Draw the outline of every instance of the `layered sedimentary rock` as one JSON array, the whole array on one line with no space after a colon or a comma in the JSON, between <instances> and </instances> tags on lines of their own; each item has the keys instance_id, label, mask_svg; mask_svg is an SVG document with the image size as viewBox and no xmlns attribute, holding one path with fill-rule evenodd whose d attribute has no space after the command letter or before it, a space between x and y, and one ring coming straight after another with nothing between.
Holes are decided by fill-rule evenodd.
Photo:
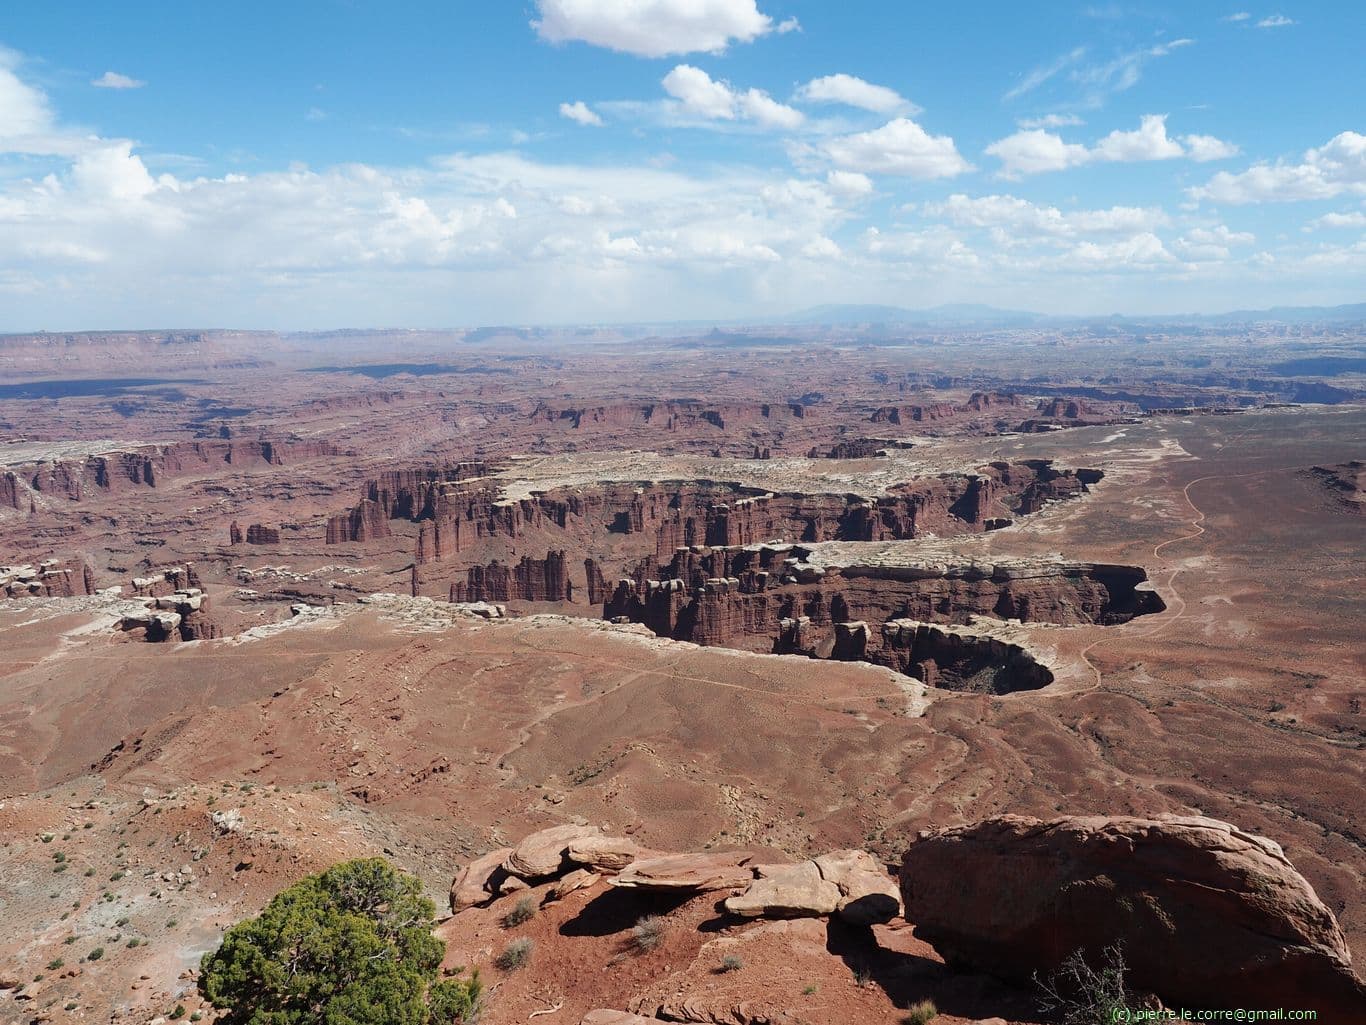
<instances>
[{"instance_id":1,"label":"layered sedimentary rock","mask_svg":"<svg viewBox=\"0 0 1366 1025\"><path fill-rule=\"evenodd\" d=\"M859 621L880 625L898 618L962 624L977 615L1069 625L1117 623L1164 608L1160 598L1146 584L1146 572L1138 567L1044 561L995 564L825 567L804 561L805 548L777 545L719 549L688 549L678 552L661 580L620 580L604 609L605 617L643 623L659 635L701 644L772 650L783 621L806 617L820 632L825 657L833 646L835 624Z\"/></svg>"},{"instance_id":2,"label":"layered sedimentary rock","mask_svg":"<svg viewBox=\"0 0 1366 1025\"><path fill-rule=\"evenodd\" d=\"M533 530L562 531L583 537L613 534L651 536L658 559L666 559L681 545L733 546L784 538L808 542L835 540L872 541L914 538L930 531L941 536L985 531L1041 509L1046 502L1076 497L1101 478L1100 471L1059 469L1046 459L992 463L971 474L942 474L896 486L876 498L835 494L777 494L739 485L704 482L609 483L588 488L559 488L515 500L502 498L501 482L488 477L484 464L462 464L452 469L394 472L369 483L356 507L327 521L326 542L362 541L390 536L390 519L405 519L420 524L415 561L423 565L452 558L484 538L517 538Z\"/></svg>"},{"instance_id":3,"label":"layered sedimentary rock","mask_svg":"<svg viewBox=\"0 0 1366 1025\"><path fill-rule=\"evenodd\" d=\"M0 567L0 597L8 598L31 597L68 597L95 594L94 572L87 563L48 559L35 565L27 564Z\"/></svg>"},{"instance_id":4,"label":"layered sedimentary rock","mask_svg":"<svg viewBox=\"0 0 1366 1025\"><path fill-rule=\"evenodd\" d=\"M187 586L159 596L143 598L145 610L126 614L120 620L118 626L122 632L135 634L148 642L188 641L213 639L222 636L222 630L210 613L209 599L199 587Z\"/></svg>"},{"instance_id":5,"label":"layered sedimentary rock","mask_svg":"<svg viewBox=\"0 0 1366 1025\"><path fill-rule=\"evenodd\" d=\"M872 422L899 425L934 422L996 409L1017 409L1024 406L1024 402L1019 396L1011 394L976 392L965 403L951 403L947 402L918 405L899 405L880 407L869 417Z\"/></svg>"},{"instance_id":6,"label":"layered sedimentary rock","mask_svg":"<svg viewBox=\"0 0 1366 1025\"><path fill-rule=\"evenodd\" d=\"M450 601L457 602L493 601L503 602L514 600L541 602L571 601L573 597L573 586L568 577L565 551L548 551L544 559L535 559L526 555L516 566L510 567L497 561L468 569L466 581L453 583L450 589Z\"/></svg>"},{"instance_id":7,"label":"layered sedimentary rock","mask_svg":"<svg viewBox=\"0 0 1366 1025\"><path fill-rule=\"evenodd\" d=\"M713 404L693 401L670 401L654 403L619 403L588 407L557 408L542 403L531 415L532 422L581 430L593 427L616 428L648 428L670 432L693 430L704 424L721 430L770 421L800 419L806 414L801 402Z\"/></svg>"},{"instance_id":8,"label":"layered sedimentary rock","mask_svg":"<svg viewBox=\"0 0 1366 1025\"><path fill-rule=\"evenodd\" d=\"M1213 819L1197 817L1141 818L1072 817L1045 821L1019 816L1003 817L923 835L906 852L900 876L905 912L918 934L949 960L1022 983L1054 971L1077 950L1096 967L1106 947L1119 944L1127 965L1129 986L1185 1008L1286 1007L1317 1010L1323 1021L1366 1021L1366 986L1351 970L1350 952L1335 918L1275 842Z\"/></svg>"},{"instance_id":9,"label":"layered sedimentary rock","mask_svg":"<svg viewBox=\"0 0 1366 1025\"><path fill-rule=\"evenodd\" d=\"M274 528L259 524L251 524L247 529L245 535L246 544L259 545L275 545L280 543L280 532L278 528Z\"/></svg>"},{"instance_id":10,"label":"layered sedimentary rock","mask_svg":"<svg viewBox=\"0 0 1366 1025\"><path fill-rule=\"evenodd\" d=\"M236 467L279 466L307 459L342 454L338 447L321 441L203 440L160 445L147 445L67 459L42 460L23 466L13 466L0 476L0 503L19 510L28 508L29 491L43 498L82 501L96 494L140 487L154 488L167 479L198 472L209 472L227 465Z\"/></svg>"}]
</instances>

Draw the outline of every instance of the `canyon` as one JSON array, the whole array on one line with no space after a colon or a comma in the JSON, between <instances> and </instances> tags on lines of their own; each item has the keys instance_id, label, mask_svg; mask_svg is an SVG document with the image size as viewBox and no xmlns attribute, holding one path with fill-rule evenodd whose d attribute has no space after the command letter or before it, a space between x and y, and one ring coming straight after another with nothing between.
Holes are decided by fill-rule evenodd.
<instances>
[{"instance_id":1,"label":"canyon","mask_svg":"<svg viewBox=\"0 0 1366 1025\"><path fill-rule=\"evenodd\" d=\"M194 1003L194 969L225 928L300 876L346 857L380 854L416 875L444 907L458 873L546 829L599 829L595 858L677 853L699 860L638 865L535 883L535 975L500 978L491 1025L552 1008L579 979L584 1001L556 1012L566 1021L608 1009L656 1020L898 1021L910 1002L933 997L943 1021L1047 1022L1028 983L953 963L931 944L933 908L859 926L841 917L836 864L885 873L928 835L1006 816L1211 817L1277 842L1355 950L1363 947L1362 750L1359 470L1366 445L1365 383L1347 373L1278 375L1271 367L1343 344L1338 336L1250 329L1236 339L1198 341L1211 366L1191 366L1191 336L1152 337L1134 362L1108 336L951 333L928 345L828 332L798 345L645 334L570 343L558 335L116 333L0 339L0 470L0 893L13 923L0 954L0 1014L27 1022L75 1002L91 1020L149 1020ZM485 964L506 937L499 920L526 890L481 896L441 926L451 964ZM654 882L736 871L734 851L776 868L754 892L667 895ZM611 961L647 912L674 923L660 954ZM824 919L767 916L835 903ZM731 953L744 968L712 972Z\"/></svg>"}]
</instances>

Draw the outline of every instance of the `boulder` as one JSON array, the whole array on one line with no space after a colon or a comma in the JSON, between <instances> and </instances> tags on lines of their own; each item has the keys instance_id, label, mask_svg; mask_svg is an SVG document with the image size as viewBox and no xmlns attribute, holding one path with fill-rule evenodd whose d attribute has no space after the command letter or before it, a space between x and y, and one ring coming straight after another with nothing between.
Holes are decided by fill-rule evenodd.
<instances>
[{"instance_id":1,"label":"boulder","mask_svg":"<svg viewBox=\"0 0 1366 1025\"><path fill-rule=\"evenodd\" d=\"M842 850L829 853L813 859L823 878L835 884L841 895L837 910L840 917L852 924L866 925L883 924L890 921L901 913L901 898L897 884L873 855L863 850Z\"/></svg>"},{"instance_id":2,"label":"boulder","mask_svg":"<svg viewBox=\"0 0 1366 1025\"><path fill-rule=\"evenodd\" d=\"M494 877L501 874L503 863L512 852L512 848L502 848L490 852L470 863L457 873L450 888L450 906L453 913L484 903L492 898L496 890Z\"/></svg>"},{"instance_id":3,"label":"boulder","mask_svg":"<svg viewBox=\"0 0 1366 1025\"><path fill-rule=\"evenodd\" d=\"M627 888L682 891L705 891L731 889L749 885L755 879L752 867L753 855L749 852L724 853L670 854L636 860L608 880L611 885Z\"/></svg>"},{"instance_id":4,"label":"boulder","mask_svg":"<svg viewBox=\"0 0 1366 1025\"><path fill-rule=\"evenodd\" d=\"M726 899L724 905L728 912L745 917L815 917L834 913L841 900L841 892L835 884L823 878L815 862L807 861L796 865L762 866L757 869L760 874L743 893Z\"/></svg>"},{"instance_id":5,"label":"boulder","mask_svg":"<svg viewBox=\"0 0 1366 1025\"><path fill-rule=\"evenodd\" d=\"M608 1009L598 1009L590 1011L581 1018L580 1025L657 1025L659 1019L653 1018L648 1018L628 1012Z\"/></svg>"},{"instance_id":6,"label":"boulder","mask_svg":"<svg viewBox=\"0 0 1366 1025\"><path fill-rule=\"evenodd\" d=\"M558 901L574 891L591 887L600 880L601 876L587 869L577 869L570 872L554 883L545 896L543 903Z\"/></svg>"},{"instance_id":7,"label":"boulder","mask_svg":"<svg viewBox=\"0 0 1366 1025\"><path fill-rule=\"evenodd\" d=\"M508 873L526 879L538 879L558 874L562 869L569 844L573 841L600 834L598 827L567 824L541 830L524 838L504 860L503 867Z\"/></svg>"},{"instance_id":8,"label":"boulder","mask_svg":"<svg viewBox=\"0 0 1366 1025\"><path fill-rule=\"evenodd\" d=\"M1322 1021L1366 1021L1366 986L1351 970L1349 949L1334 917L1276 843L1223 822L1203 817L1128 818L1068 817L1049 821L1006 815L969 826L922 834L905 855L900 878L906 918L948 960L1020 982L1053 972L1073 952L1082 949L1094 964L1106 946L1121 943L1133 989L1152 992L1169 1004L1191 1007L1300 1008L1317 1010Z\"/></svg>"},{"instance_id":9,"label":"boulder","mask_svg":"<svg viewBox=\"0 0 1366 1025\"><path fill-rule=\"evenodd\" d=\"M628 838L601 836L587 836L570 841L566 853L570 861L603 872L615 872L624 868L641 855L639 844Z\"/></svg>"}]
</instances>

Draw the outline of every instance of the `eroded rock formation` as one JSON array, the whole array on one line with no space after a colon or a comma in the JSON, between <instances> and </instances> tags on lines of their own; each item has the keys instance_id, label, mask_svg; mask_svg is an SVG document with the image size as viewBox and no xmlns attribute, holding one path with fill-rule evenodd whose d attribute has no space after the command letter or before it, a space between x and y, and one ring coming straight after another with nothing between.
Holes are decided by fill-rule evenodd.
<instances>
[{"instance_id":1,"label":"eroded rock formation","mask_svg":"<svg viewBox=\"0 0 1366 1025\"><path fill-rule=\"evenodd\" d=\"M1325 1021L1366 1021L1366 985L1352 973L1350 954L1337 921L1275 842L1213 819L1195 817L1141 818L1072 817L1045 821L1017 815L922 835L907 851L900 874L906 917L946 959L1024 983L1053 971L1078 949L1096 963L1105 947L1121 943L1132 988L1154 992L1165 1001L1187 1007L1291 1007L1317 1010Z\"/></svg>"}]
</instances>

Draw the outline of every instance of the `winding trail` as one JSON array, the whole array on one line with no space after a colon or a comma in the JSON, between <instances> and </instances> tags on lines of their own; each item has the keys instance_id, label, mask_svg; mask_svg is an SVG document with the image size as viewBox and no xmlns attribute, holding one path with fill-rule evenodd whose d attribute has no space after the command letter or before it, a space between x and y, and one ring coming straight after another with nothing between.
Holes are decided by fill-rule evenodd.
<instances>
[{"instance_id":1,"label":"winding trail","mask_svg":"<svg viewBox=\"0 0 1366 1025\"><path fill-rule=\"evenodd\" d=\"M1152 557L1160 560L1162 550L1173 544L1196 539L1205 534L1206 513L1197 506L1191 496L1191 490L1195 485L1210 481L1238 479L1288 471L1296 471L1313 467L1314 463L1305 463L1230 474L1211 474L1191 480L1182 489L1183 499L1195 515L1189 522L1190 532L1156 544L1152 550ZM1179 605L1175 615L1163 618L1148 631L1135 636L1142 639L1154 637L1182 618L1187 610L1188 604L1173 583L1183 567L1175 566L1169 572L1162 591ZM1095 688L1102 684L1102 674L1088 654L1102 643L1114 639L1113 635L1103 634L1080 651L1079 655L1095 676ZM1242 439L1247 430L1227 444L1231 445Z\"/></svg>"}]
</instances>

